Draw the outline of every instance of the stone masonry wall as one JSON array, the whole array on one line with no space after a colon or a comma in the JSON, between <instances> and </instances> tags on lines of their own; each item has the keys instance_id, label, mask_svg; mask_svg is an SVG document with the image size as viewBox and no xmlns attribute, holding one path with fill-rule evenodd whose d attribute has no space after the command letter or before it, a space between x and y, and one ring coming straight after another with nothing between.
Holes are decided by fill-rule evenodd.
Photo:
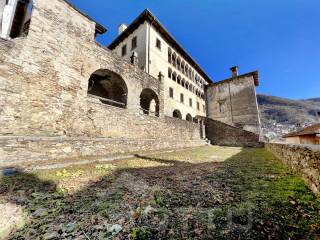
<instances>
[{"instance_id":1,"label":"stone masonry wall","mask_svg":"<svg viewBox=\"0 0 320 240\"><path fill-rule=\"evenodd\" d=\"M260 134L260 121L256 93L256 89L253 76L248 74L240 76L212 84L206 87L207 109L207 117L232 125L236 126L255 133Z\"/></svg>"},{"instance_id":2,"label":"stone masonry wall","mask_svg":"<svg viewBox=\"0 0 320 240\"><path fill-rule=\"evenodd\" d=\"M277 157L290 167L293 171L301 175L305 182L308 187L313 191L315 195L320 196L320 147L315 145L300 145L286 144L266 143L265 145L266 149L273 153Z\"/></svg>"},{"instance_id":3,"label":"stone masonry wall","mask_svg":"<svg viewBox=\"0 0 320 240\"><path fill-rule=\"evenodd\" d=\"M63 0L35 0L33 8L29 33L27 37L7 41L0 38L0 136L53 137L72 137L137 139L158 139L160 143L166 141L174 146L175 142L182 140L189 141L200 140L200 130L199 125L176 119L168 118L163 116L163 83L158 79L152 77L141 70L95 42L95 23L74 9ZM127 110L101 104L99 100L91 98L87 95L88 81L92 73L100 69L106 69L115 73L122 77L128 87ZM153 90L158 96L160 104L160 118L141 114L140 105L140 93L147 88ZM1 160L7 160L2 150ZM121 144L117 149L121 152ZM13 143L16 147L21 145ZM150 145L150 150L154 146Z\"/></svg>"},{"instance_id":4,"label":"stone masonry wall","mask_svg":"<svg viewBox=\"0 0 320 240\"><path fill-rule=\"evenodd\" d=\"M205 119L206 133L206 137L210 140L212 144L216 145L229 146L252 147L260 147L264 145L259 142L259 135L244 130L218 121L207 118Z\"/></svg>"}]
</instances>

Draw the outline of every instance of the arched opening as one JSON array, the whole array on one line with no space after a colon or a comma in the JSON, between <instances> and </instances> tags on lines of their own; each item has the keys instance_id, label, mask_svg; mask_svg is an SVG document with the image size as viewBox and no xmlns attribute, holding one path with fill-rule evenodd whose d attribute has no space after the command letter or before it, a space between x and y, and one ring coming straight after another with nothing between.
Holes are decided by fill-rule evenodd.
<instances>
[{"instance_id":1,"label":"arched opening","mask_svg":"<svg viewBox=\"0 0 320 240\"><path fill-rule=\"evenodd\" d=\"M173 111L173 117L176 118L182 119L182 115L180 111L176 109L176 110Z\"/></svg>"},{"instance_id":2,"label":"arched opening","mask_svg":"<svg viewBox=\"0 0 320 240\"><path fill-rule=\"evenodd\" d=\"M181 60L179 56L177 59L177 67L180 72L181 69Z\"/></svg>"},{"instance_id":3,"label":"arched opening","mask_svg":"<svg viewBox=\"0 0 320 240\"><path fill-rule=\"evenodd\" d=\"M168 49L168 62L171 63L172 61L172 51L169 47Z\"/></svg>"},{"instance_id":4,"label":"arched opening","mask_svg":"<svg viewBox=\"0 0 320 240\"><path fill-rule=\"evenodd\" d=\"M31 17L33 6L33 0L5 0L0 5L0 32L2 38L11 39L28 35Z\"/></svg>"},{"instance_id":5,"label":"arched opening","mask_svg":"<svg viewBox=\"0 0 320 240\"><path fill-rule=\"evenodd\" d=\"M168 78L170 78L171 80L172 76L172 69L170 67L168 70Z\"/></svg>"},{"instance_id":6,"label":"arched opening","mask_svg":"<svg viewBox=\"0 0 320 240\"><path fill-rule=\"evenodd\" d=\"M184 75L185 73L185 63L186 62L182 61L181 66L181 70Z\"/></svg>"},{"instance_id":7,"label":"arched opening","mask_svg":"<svg viewBox=\"0 0 320 240\"><path fill-rule=\"evenodd\" d=\"M140 106L144 114L148 115L159 116L159 100L157 95L153 90L149 89L143 89L143 90L140 95Z\"/></svg>"},{"instance_id":8,"label":"arched opening","mask_svg":"<svg viewBox=\"0 0 320 240\"><path fill-rule=\"evenodd\" d=\"M186 119L188 122L192 122L193 120L192 116L190 115L192 114L188 114L186 115Z\"/></svg>"},{"instance_id":9,"label":"arched opening","mask_svg":"<svg viewBox=\"0 0 320 240\"><path fill-rule=\"evenodd\" d=\"M180 74L177 78L177 82L180 86L181 82L181 78Z\"/></svg>"},{"instance_id":10,"label":"arched opening","mask_svg":"<svg viewBox=\"0 0 320 240\"><path fill-rule=\"evenodd\" d=\"M176 72L173 72L172 76L172 80L177 81L177 76Z\"/></svg>"},{"instance_id":11,"label":"arched opening","mask_svg":"<svg viewBox=\"0 0 320 240\"><path fill-rule=\"evenodd\" d=\"M185 79L182 79L181 82L181 84L184 88L185 86Z\"/></svg>"},{"instance_id":12,"label":"arched opening","mask_svg":"<svg viewBox=\"0 0 320 240\"><path fill-rule=\"evenodd\" d=\"M176 66L176 60L177 58L175 53L173 53L172 56L172 63L175 68Z\"/></svg>"},{"instance_id":13,"label":"arched opening","mask_svg":"<svg viewBox=\"0 0 320 240\"><path fill-rule=\"evenodd\" d=\"M126 108L127 104L127 98L128 90L125 82L121 76L109 70L105 69L101 69L94 72L91 76L89 80L88 89L88 95L95 98L99 99L102 103L122 108Z\"/></svg>"}]
</instances>

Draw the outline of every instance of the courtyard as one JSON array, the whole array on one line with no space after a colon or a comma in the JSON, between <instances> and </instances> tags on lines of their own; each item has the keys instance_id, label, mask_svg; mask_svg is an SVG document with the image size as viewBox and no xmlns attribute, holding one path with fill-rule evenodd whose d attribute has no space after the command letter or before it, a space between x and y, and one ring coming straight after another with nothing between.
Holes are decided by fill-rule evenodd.
<instances>
[{"instance_id":1,"label":"courtyard","mask_svg":"<svg viewBox=\"0 0 320 240\"><path fill-rule=\"evenodd\" d=\"M156 154L152 153L136 154L134 158L71 166L60 169L39 170L19 173L13 176L2 177L0 183L0 204L1 208L0 235L3 239L157 239L320 239L320 201L306 187L302 179L294 174L270 153L263 148L242 148L207 146Z\"/></svg>"}]
</instances>

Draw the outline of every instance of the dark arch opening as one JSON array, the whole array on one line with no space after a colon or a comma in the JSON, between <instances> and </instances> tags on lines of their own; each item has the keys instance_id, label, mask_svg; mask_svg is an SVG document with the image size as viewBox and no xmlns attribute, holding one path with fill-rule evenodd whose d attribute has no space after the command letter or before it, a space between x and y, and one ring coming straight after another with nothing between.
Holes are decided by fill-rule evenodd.
<instances>
[{"instance_id":1,"label":"dark arch opening","mask_svg":"<svg viewBox=\"0 0 320 240\"><path fill-rule=\"evenodd\" d=\"M176 110L173 111L173 117L176 118L182 119L182 115L180 111L176 109Z\"/></svg>"},{"instance_id":2,"label":"dark arch opening","mask_svg":"<svg viewBox=\"0 0 320 240\"><path fill-rule=\"evenodd\" d=\"M127 104L127 98L128 90L125 82L121 76L109 70L105 69L101 69L94 72L90 77L88 87L88 94L92 97L98 98L102 103L122 108L126 108Z\"/></svg>"},{"instance_id":3,"label":"dark arch opening","mask_svg":"<svg viewBox=\"0 0 320 240\"><path fill-rule=\"evenodd\" d=\"M194 121L193 120L192 116L190 115L192 114L187 114L186 116L186 120L190 122Z\"/></svg>"},{"instance_id":4,"label":"dark arch opening","mask_svg":"<svg viewBox=\"0 0 320 240\"><path fill-rule=\"evenodd\" d=\"M159 100L157 95L153 90L149 89L143 89L140 95L140 106L144 114L149 115L153 115L159 117Z\"/></svg>"}]
</instances>

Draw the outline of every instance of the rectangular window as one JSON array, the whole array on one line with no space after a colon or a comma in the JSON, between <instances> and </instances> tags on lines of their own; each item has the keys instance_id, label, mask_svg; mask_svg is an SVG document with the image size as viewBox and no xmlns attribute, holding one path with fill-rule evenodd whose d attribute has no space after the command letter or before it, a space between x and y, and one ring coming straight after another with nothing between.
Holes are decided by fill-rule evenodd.
<instances>
[{"instance_id":1,"label":"rectangular window","mask_svg":"<svg viewBox=\"0 0 320 240\"><path fill-rule=\"evenodd\" d=\"M219 111L220 113L224 113L225 111L225 105L226 101L224 100L222 100L218 102L219 104Z\"/></svg>"},{"instance_id":2,"label":"rectangular window","mask_svg":"<svg viewBox=\"0 0 320 240\"><path fill-rule=\"evenodd\" d=\"M173 98L173 88L169 88L169 94L170 98Z\"/></svg>"},{"instance_id":3,"label":"rectangular window","mask_svg":"<svg viewBox=\"0 0 320 240\"><path fill-rule=\"evenodd\" d=\"M180 102L183 103L184 103L184 96L181 92L180 97Z\"/></svg>"},{"instance_id":4,"label":"rectangular window","mask_svg":"<svg viewBox=\"0 0 320 240\"><path fill-rule=\"evenodd\" d=\"M161 42L157 37L156 42L156 46L160 51L161 49Z\"/></svg>"},{"instance_id":5,"label":"rectangular window","mask_svg":"<svg viewBox=\"0 0 320 240\"><path fill-rule=\"evenodd\" d=\"M189 106L192 107L192 100L193 99L189 98Z\"/></svg>"},{"instance_id":6,"label":"rectangular window","mask_svg":"<svg viewBox=\"0 0 320 240\"><path fill-rule=\"evenodd\" d=\"M131 46L131 50L134 50L137 46L137 37L135 37L132 39Z\"/></svg>"},{"instance_id":7,"label":"rectangular window","mask_svg":"<svg viewBox=\"0 0 320 240\"><path fill-rule=\"evenodd\" d=\"M200 110L200 104L201 103L197 102L197 110Z\"/></svg>"},{"instance_id":8,"label":"rectangular window","mask_svg":"<svg viewBox=\"0 0 320 240\"><path fill-rule=\"evenodd\" d=\"M122 48L122 57L126 55L127 53L127 47L125 44Z\"/></svg>"}]
</instances>

